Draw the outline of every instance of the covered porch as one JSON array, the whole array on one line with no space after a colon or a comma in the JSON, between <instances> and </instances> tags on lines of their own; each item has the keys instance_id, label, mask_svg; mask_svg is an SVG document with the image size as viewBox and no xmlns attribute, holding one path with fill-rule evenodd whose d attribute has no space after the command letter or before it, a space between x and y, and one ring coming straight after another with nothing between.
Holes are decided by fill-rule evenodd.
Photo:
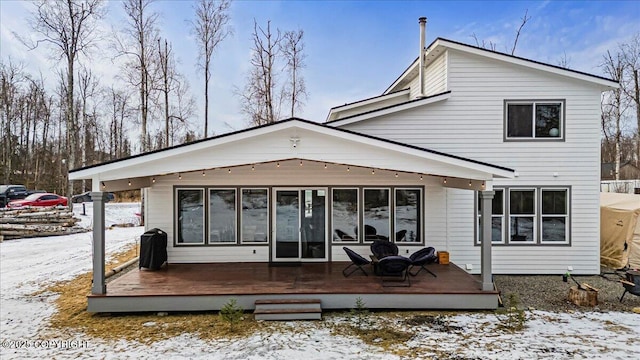
<instances>
[{"instance_id":1,"label":"covered porch","mask_svg":"<svg viewBox=\"0 0 640 360\"><path fill-rule=\"evenodd\" d=\"M398 244L402 255L406 256L425 246L434 246L438 250L448 250L448 207L462 208L454 201L447 203L447 188L478 195L481 203L482 237L491 238L491 209L493 179L514 177L514 170L498 166L298 119L292 119L72 171L70 180L91 179L94 205L93 283L89 311L195 310L222 304L234 296L247 309L257 297L310 297L320 294L328 308L352 307L354 296L361 296L371 308L494 308L497 303L492 280L490 241L474 248L473 233L477 219L473 217L474 205L464 202L465 217L464 250L479 251L480 280L454 265L452 274L474 280L464 287L457 277L417 278L414 286L389 292L372 277L358 277L356 285L367 283L368 292L348 285L355 280L342 278L341 270L346 259L342 247L347 246L363 255L368 252L371 240L365 230L370 216L384 219L383 237ZM123 286L125 279L135 279L136 273L128 274L107 286L104 276L104 205L107 191L135 189L144 189L146 228L160 228L168 234L168 260L170 268L166 275L139 273L141 283ZM222 192L229 192L231 225L228 237L222 236L210 214L225 207L212 199ZM241 197L259 192L255 205L265 210L261 230L244 231L243 210L256 210ZM337 190L353 199L353 222L346 226L336 226L343 217L334 209ZM402 196L412 201L413 231L401 237L401 219L408 207L395 200ZM318 220L313 225L319 235L319 246L306 242L302 225L307 219ZM197 214L188 220L197 220L197 238L187 238L184 229L190 224L181 213ZM287 286L264 279L261 274L288 274ZM230 269L239 270L256 263L265 268L248 267L241 276L221 277ZM292 261L292 256L301 266L276 268L267 264ZM383 193L383 205L371 205L367 196ZM280 253L289 238L297 245L291 252ZM307 268L331 277L308 277ZM168 287L166 292L160 291L164 286L149 286L149 278ZM268 294L255 289L277 289L278 293ZM354 232L336 238L337 230ZM297 217L280 217L293 209ZM303 252L305 244L310 244L311 256ZM202 271L189 269L208 269L209 276L203 277ZM198 201L183 202L192 194Z\"/></svg>"},{"instance_id":2,"label":"covered porch","mask_svg":"<svg viewBox=\"0 0 640 360\"><path fill-rule=\"evenodd\" d=\"M498 294L495 290L483 291L480 278L468 273L452 263L447 265L431 264L426 266L438 276L436 278L424 271L410 278L411 286L383 286L381 279L367 267L368 277L359 271L346 278L341 271L350 263L346 262L328 262L324 263L304 263L297 266L271 266L267 263L218 263L196 264L172 264L158 271L133 270L114 280L108 284L109 291L105 294L91 294L88 298L88 312L194 311L218 310L233 298L246 310L254 310L256 300L291 299L319 299L323 310L353 308L357 297L361 298L369 309L433 309L458 310L495 309L498 305Z\"/></svg>"}]
</instances>

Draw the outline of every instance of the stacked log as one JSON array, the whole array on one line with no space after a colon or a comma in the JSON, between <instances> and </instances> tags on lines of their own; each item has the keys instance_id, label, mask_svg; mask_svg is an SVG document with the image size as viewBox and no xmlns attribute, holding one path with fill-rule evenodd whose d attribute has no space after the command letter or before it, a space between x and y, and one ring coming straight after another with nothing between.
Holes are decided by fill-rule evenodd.
<instances>
[{"instance_id":1,"label":"stacked log","mask_svg":"<svg viewBox=\"0 0 640 360\"><path fill-rule=\"evenodd\" d=\"M73 217L73 212L67 208L57 207L29 207L17 209L0 209L0 239L8 239L65 235L78 233L88 231L76 225L80 220Z\"/></svg>"}]
</instances>

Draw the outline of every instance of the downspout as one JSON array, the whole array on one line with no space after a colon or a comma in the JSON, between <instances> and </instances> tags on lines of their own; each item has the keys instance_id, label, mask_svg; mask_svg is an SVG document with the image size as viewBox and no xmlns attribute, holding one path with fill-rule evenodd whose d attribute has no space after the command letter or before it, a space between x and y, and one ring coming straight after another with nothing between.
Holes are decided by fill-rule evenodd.
<instances>
[{"instance_id":1,"label":"downspout","mask_svg":"<svg viewBox=\"0 0 640 360\"><path fill-rule=\"evenodd\" d=\"M427 17L419 17L420 33L420 40L419 63L419 93L418 97L422 98L425 96L424 87L424 74L423 74L425 63L424 64L425 58L425 47L426 29Z\"/></svg>"}]
</instances>

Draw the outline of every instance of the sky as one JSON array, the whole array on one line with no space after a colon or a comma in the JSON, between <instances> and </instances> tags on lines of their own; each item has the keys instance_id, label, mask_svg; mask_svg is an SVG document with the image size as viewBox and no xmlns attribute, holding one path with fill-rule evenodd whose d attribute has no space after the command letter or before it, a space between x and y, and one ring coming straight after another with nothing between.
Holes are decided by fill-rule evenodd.
<instances>
[{"instance_id":1,"label":"sky","mask_svg":"<svg viewBox=\"0 0 640 360\"><path fill-rule=\"evenodd\" d=\"M244 86L251 54L251 36L254 20L263 27L271 20L271 27L283 31L303 29L307 64L302 73L307 86L308 97L302 110L296 116L319 122L324 122L331 107L379 95L397 78L419 54L419 16L428 17L426 43L430 43L438 37L475 45L474 33L478 40L495 43L498 51L509 52L525 10L531 18L522 30L515 55L556 65L563 58L567 58L570 68L598 75L602 74L599 65L607 50L615 51L618 45L628 41L640 31L640 1L336 1L261 1L237 0L232 3L230 25L234 33L224 41L216 51L212 65L213 76L210 94L210 126L217 135L247 127L247 120L240 110L240 98L233 93ZM204 83L196 65L197 49L188 21L194 18L193 2L185 0L158 0L151 7L160 14L160 34L172 43L179 62L179 69L187 78L198 107L197 113L191 121L193 129L203 133ZM29 36L30 30L27 21L32 3L15 0L0 0L0 52L2 60L22 61L32 74L42 74L52 91L56 79L55 70L60 64L59 60L48 58L48 50L43 47L30 51L14 37L13 32ZM106 50L106 44L94 51L90 60L84 59L100 77L106 87L117 82L118 62ZM106 4L108 14L103 26L104 30L122 26L122 1L111 1Z\"/></svg>"}]
</instances>

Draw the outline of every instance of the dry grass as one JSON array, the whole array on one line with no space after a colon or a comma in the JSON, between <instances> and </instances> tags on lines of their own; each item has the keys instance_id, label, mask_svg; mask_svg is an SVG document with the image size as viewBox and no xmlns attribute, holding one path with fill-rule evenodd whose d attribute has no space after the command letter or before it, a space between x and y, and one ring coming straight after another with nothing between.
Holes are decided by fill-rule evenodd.
<instances>
[{"instance_id":1,"label":"dry grass","mask_svg":"<svg viewBox=\"0 0 640 360\"><path fill-rule=\"evenodd\" d=\"M162 316L155 314L129 314L125 315L95 314L87 312L87 300L86 296L90 293L92 274L88 272L80 275L71 280L59 282L49 286L37 294L54 293L60 295L54 302L57 312L48 320L48 331L55 334L71 334L80 332L94 338L99 338L107 340L117 340L122 339L147 343L168 339L185 334L191 334L203 339L228 338L246 336L262 328L262 324L252 320L250 315L246 315L240 324L236 325L232 331L227 324L220 320L219 316L215 313L173 314ZM137 250L134 246L115 255L107 265L108 270L137 256Z\"/></svg>"}]
</instances>

